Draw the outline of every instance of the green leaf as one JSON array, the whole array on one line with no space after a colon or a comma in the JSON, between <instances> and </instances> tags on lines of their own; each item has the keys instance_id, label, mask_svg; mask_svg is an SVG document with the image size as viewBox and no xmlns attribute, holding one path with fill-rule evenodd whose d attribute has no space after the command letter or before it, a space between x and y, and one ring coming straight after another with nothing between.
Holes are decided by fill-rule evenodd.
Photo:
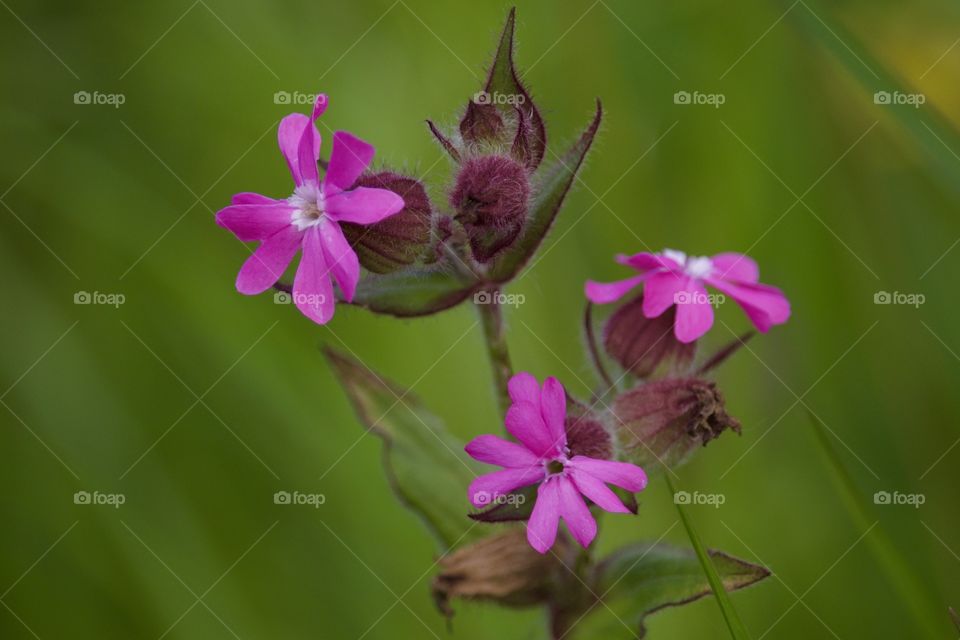
<instances>
[{"instance_id":1,"label":"green leaf","mask_svg":"<svg viewBox=\"0 0 960 640\"><path fill-rule=\"evenodd\" d=\"M912 94L920 93L915 88L910 86L893 71L887 68L850 34L832 19L827 11L814 4L800 3L787 12L798 27L816 40L858 80L872 101L877 92ZM899 124L912 134L913 138L933 159L936 173L946 188L960 193L960 170L955 153L960 153L960 132L929 102L918 108L910 104L881 104L876 107L890 113Z\"/></svg>"},{"instance_id":2,"label":"green leaf","mask_svg":"<svg viewBox=\"0 0 960 640\"><path fill-rule=\"evenodd\" d=\"M703 545L682 505L676 503L676 507L706 578L716 598L731 636L735 640L747 639L750 637L731 602L727 592L726 584L720 575L718 566L714 563ZM677 494L668 473L664 475L671 494Z\"/></svg>"},{"instance_id":3,"label":"green leaf","mask_svg":"<svg viewBox=\"0 0 960 640\"><path fill-rule=\"evenodd\" d=\"M513 118L515 109L520 112L524 130L523 141L525 162L532 171L540 164L546 149L546 136L544 123L531 97L518 78L514 64L513 57L515 22L515 7L510 12L499 42L497 51L490 69L484 91L489 95L499 97L492 102L508 118Z\"/></svg>"},{"instance_id":4,"label":"green leaf","mask_svg":"<svg viewBox=\"0 0 960 640\"><path fill-rule=\"evenodd\" d=\"M486 276L494 283L503 283L512 279L533 255L548 232L563 202L592 143L602 118L602 105L598 100L594 118L577 142L547 170L540 175L534 187L534 197L523 228L517 239L491 262Z\"/></svg>"},{"instance_id":5,"label":"green leaf","mask_svg":"<svg viewBox=\"0 0 960 640\"><path fill-rule=\"evenodd\" d=\"M819 419L812 413L808 411L814 434L828 465L833 470L833 478L850 517L860 531L871 530L865 541L878 561L878 565L886 574L891 587L897 591L904 605L911 611L918 626L930 638L943 637L945 625L936 623L942 616L931 603L939 600L936 596L924 587L925 582L912 570L909 560L905 558L881 527L877 527L877 520L869 515L864 507L867 501L866 495L858 487L844 465Z\"/></svg>"},{"instance_id":6,"label":"green leaf","mask_svg":"<svg viewBox=\"0 0 960 640\"><path fill-rule=\"evenodd\" d=\"M676 607L695 601L712 593L696 554L692 550L661 543L636 543L620 549L598 563L592 570L590 591L592 598L580 608L558 612L554 619L554 628L562 633L571 630L570 637L595 638L643 637L646 632L644 621L647 616L667 607ZM769 576L770 572L765 568L712 549L709 553L726 590L731 591L749 586ZM602 613L607 607L616 615L614 621L603 615L591 617L587 614L597 612ZM624 627L623 622L636 626L636 634ZM596 597L601 598L606 607L597 602Z\"/></svg>"},{"instance_id":7,"label":"green leaf","mask_svg":"<svg viewBox=\"0 0 960 640\"><path fill-rule=\"evenodd\" d=\"M453 307L466 299L479 286L475 279L445 261L425 266L413 266L386 274L366 274L358 284L353 303L367 308L374 312L403 317L412 317L432 314Z\"/></svg>"},{"instance_id":8,"label":"green leaf","mask_svg":"<svg viewBox=\"0 0 960 640\"><path fill-rule=\"evenodd\" d=\"M462 545L483 535L485 527L476 526L466 517L468 485L477 474L477 465L464 453L463 444L446 432L438 418L425 409L421 403L407 391L386 381L355 359L327 346L323 352L344 388L360 420L367 429L383 441L383 462L387 478L394 492L406 506L420 517L435 536L443 550Z\"/></svg>"}]
</instances>

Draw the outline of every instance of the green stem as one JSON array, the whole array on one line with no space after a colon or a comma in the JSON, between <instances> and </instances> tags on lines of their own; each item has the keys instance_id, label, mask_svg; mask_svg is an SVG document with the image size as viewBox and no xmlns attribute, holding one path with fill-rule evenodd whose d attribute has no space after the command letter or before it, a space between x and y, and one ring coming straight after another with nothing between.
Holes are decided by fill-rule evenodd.
<instances>
[{"instance_id":1,"label":"green stem","mask_svg":"<svg viewBox=\"0 0 960 640\"><path fill-rule=\"evenodd\" d=\"M685 510L679 503L675 501L676 507L688 536L702 567L720 608L728 629L733 640L748 640L750 637L736 610L733 606L725 587L707 550L702 543L691 522ZM665 479L672 496L676 496L676 490L668 474Z\"/></svg>"},{"instance_id":2,"label":"green stem","mask_svg":"<svg viewBox=\"0 0 960 640\"><path fill-rule=\"evenodd\" d=\"M588 301L585 309L584 320L585 337L593 365L597 374L606 385L608 391L613 388L615 384L605 369L597 346L592 317L593 303Z\"/></svg>"},{"instance_id":3,"label":"green stem","mask_svg":"<svg viewBox=\"0 0 960 640\"><path fill-rule=\"evenodd\" d=\"M486 296L478 296L475 304L482 322L489 360L491 365L498 405L501 415L505 415L510 405L510 400L508 392L508 383L513 374L508 347L505 335L502 311L498 300L499 290L489 290Z\"/></svg>"}]
</instances>

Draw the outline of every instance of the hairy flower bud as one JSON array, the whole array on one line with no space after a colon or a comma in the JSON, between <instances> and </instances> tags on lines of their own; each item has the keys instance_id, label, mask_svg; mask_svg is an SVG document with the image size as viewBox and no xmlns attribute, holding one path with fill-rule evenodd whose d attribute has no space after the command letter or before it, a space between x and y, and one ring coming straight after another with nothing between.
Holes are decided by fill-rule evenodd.
<instances>
[{"instance_id":1,"label":"hairy flower bud","mask_svg":"<svg viewBox=\"0 0 960 640\"><path fill-rule=\"evenodd\" d=\"M696 351L696 342L682 343L676 339L673 329L677 307L672 307L656 318L647 318L642 311L643 299L642 293L618 309L608 319L603 332L604 347L608 355L624 369L639 377L648 378L662 365L671 366L674 373L684 369L692 362Z\"/></svg>"},{"instance_id":2,"label":"hairy flower bud","mask_svg":"<svg viewBox=\"0 0 960 640\"><path fill-rule=\"evenodd\" d=\"M509 606L528 606L547 602L559 572L564 571L560 558L565 556L570 546L564 535L559 538L553 553L541 554L534 550L527 541L524 529L515 527L498 534L482 539L474 544L457 550L438 561L442 572L433 579L432 589L437 606L447 617L454 614L449 602L456 598L471 600L490 601Z\"/></svg>"},{"instance_id":3,"label":"hairy flower bud","mask_svg":"<svg viewBox=\"0 0 960 640\"><path fill-rule=\"evenodd\" d=\"M639 386L618 396L615 400L613 410L617 424L616 428L620 443L629 461L652 468L660 462L672 467L685 461L697 447L704 446L728 428L740 433L740 423L726 413L723 397L715 383L695 378L675 378L653 381Z\"/></svg>"},{"instance_id":4,"label":"hairy flower bud","mask_svg":"<svg viewBox=\"0 0 960 640\"><path fill-rule=\"evenodd\" d=\"M487 262L500 250L512 244L524 223L530 192L529 178L525 167L511 157L502 155L486 155L467 159L462 164L449 200L457 212L455 217L463 226L467 233L472 251L478 261Z\"/></svg>"},{"instance_id":5,"label":"hairy flower bud","mask_svg":"<svg viewBox=\"0 0 960 640\"><path fill-rule=\"evenodd\" d=\"M565 423L565 428L570 456L580 455L603 460L611 459L614 453L612 439L601 421L600 417L593 413L585 406L568 396L567 401L567 413Z\"/></svg>"},{"instance_id":6,"label":"hairy flower bud","mask_svg":"<svg viewBox=\"0 0 960 640\"><path fill-rule=\"evenodd\" d=\"M458 125L463 141L467 143L490 142L495 143L499 142L504 132L505 124L496 107L490 103L482 104L470 99L465 114Z\"/></svg>"},{"instance_id":7,"label":"hairy flower bud","mask_svg":"<svg viewBox=\"0 0 960 640\"><path fill-rule=\"evenodd\" d=\"M422 184L417 179L386 171L361 176L354 186L387 189L401 196L404 200L405 206L401 211L373 225L365 226L343 222L341 227L348 241L356 252L360 262L367 270L377 273L387 273L431 256L430 247L433 235L430 201Z\"/></svg>"}]
</instances>

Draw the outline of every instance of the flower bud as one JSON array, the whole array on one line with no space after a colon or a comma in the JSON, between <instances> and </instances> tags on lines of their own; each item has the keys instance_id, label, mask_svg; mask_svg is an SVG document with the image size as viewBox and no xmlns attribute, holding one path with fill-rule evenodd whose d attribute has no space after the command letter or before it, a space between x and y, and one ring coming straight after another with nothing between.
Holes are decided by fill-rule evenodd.
<instances>
[{"instance_id":1,"label":"flower bud","mask_svg":"<svg viewBox=\"0 0 960 640\"><path fill-rule=\"evenodd\" d=\"M348 241L354 249L362 266L373 273L389 273L431 255L432 227L431 205L423 185L416 179L387 171L378 173L366 174L358 179L354 186L387 189L399 195L404 199L405 205L401 211L377 223L367 226L343 222L341 227Z\"/></svg>"},{"instance_id":2,"label":"flower bud","mask_svg":"<svg viewBox=\"0 0 960 640\"><path fill-rule=\"evenodd\" d=\"M597 459L606 460L611 459L613 455L613 442L599 416L589 411L587 407L568 396L567 401L567 413L565 423L565 427L570 457L580 455Z\"/></svg>"},{"instance_id":3,"label":"flower bud","mask_svg":"<svg viewBox=\"0 0 960 640\"><path fill-rule=\"evenodd\" d=\"M672 307L656 318L647 318L642 311L643 297L642 293L615 311L606 322L603 333L604 346L608 355L624 369L639 377L648 378L662 365L669 366L674 373L684 369L692 362L696 351L696 342L682 343L676 339L673 329L677 307Z\"/></svg>"},{"instance_id":4,"label":"flower bud","mask_svg":"<svg viewBox=\"0 0 960 640\"><path fill-rule=\"evenodd\" d=\"M496 253L512 244L521 229L525 219L530 191L528 175L524 166L511 157L503 155L487 155L467 159L462 164L449 200L457 212L455 217L464 227L475 258L482 263L489 261Z\"/></svg>"},{"instance_id":5,"label":"flower bud","mask_svg":"<svg viewBox=\"0 0 960 640\"><path fill-rule=\"evenodd\" d=\"M704 446L728 428L740 433L740 423L726 413L723 397L715 383L695 378L673 378L649 382L619 395L614 402L613 410L619 442L628 460L642 466L657 466L658 461L672 467L685 461L697 447Z\"/></svg>"},{"instance_id":6,"label":"flower bud","mask_svg":"<svg viewBox=\"0 0 960 640\"><path fill-rule=\"evenodd\" d=\"M559 558L566 556L569 543L565 536L560 536L552 554L539 554L528 544L523 527L514 527L457 550L438 561L442 572L433 579L432 590L437 607L448 617L454 614L449 602L456 598L471 600L489 601L508 606L529 606L548 602L559 572L565 571Z\"/></svg>"},{"instance_id":7,"label":"flower bud","mask_svg":"<svg viewBox=\"0 0 960 640\"><path fill-rule=\"evenodd\" d=\"M505 129L505 124L496 107L488 103L482 105L470 99L465 113L459 124L459 129L464 143L472 143L485 142L496 143L500 142Z\"/></svg>"}]
</instances>

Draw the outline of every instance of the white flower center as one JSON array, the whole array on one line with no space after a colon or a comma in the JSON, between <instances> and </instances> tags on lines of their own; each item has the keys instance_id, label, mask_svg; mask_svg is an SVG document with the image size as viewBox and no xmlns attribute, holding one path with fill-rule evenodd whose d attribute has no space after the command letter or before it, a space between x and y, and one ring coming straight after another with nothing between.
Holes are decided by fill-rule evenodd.
<instances>
[{"instance_id":1,"label":"white flower center","mask_svg":"<svg viewBox=\"0 0 960 640\"><path fill-rule=\"evenodd\" d=\"M665 249L662 255L675 261L680 264L685 274L694 278L703 278L709 276L713 270L713 265L711 260L707 257L689 256L685 253L681 251L670 249Z\"/></svg>"},{"instance_id":2,"label":"white flower center","mask_svg":"<svg viewBox=\"0 0 960 640\"><path fill-rule=\"evenodd\" d=\"M296 188L294 194L287 199L288 203L295 208L291 215L291 224L295 226L298 231L302 231L321 222L325 214L324 209L324 197L317 184L306 183Z\"/></svg>"}]
</instances>

